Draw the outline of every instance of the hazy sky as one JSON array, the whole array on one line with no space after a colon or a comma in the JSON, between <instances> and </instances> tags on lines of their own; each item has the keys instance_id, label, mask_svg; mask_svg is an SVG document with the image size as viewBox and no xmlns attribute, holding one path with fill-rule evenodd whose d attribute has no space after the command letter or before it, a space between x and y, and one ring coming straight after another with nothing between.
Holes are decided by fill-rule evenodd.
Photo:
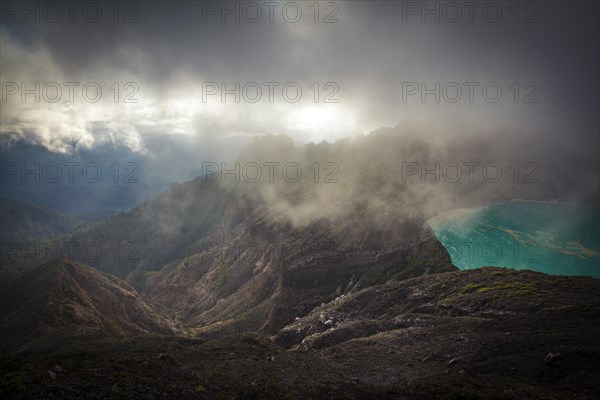
<instances>
[{"instance_id":1,"label":"hazy sky","mask_svg":"<svg viewBox=\"0 0 600 400\"><path fill-rule=\"evenodd\" d=\"M332 140L367 132L382 126L393 126L407 119L425 120L429 123L467 125L470 129L536 132L573 142L598 145L598 3L562 1L523 3L515 10L512 2L484 2L460 3L371 1L305 2L227 2L155 1L147 2L122 2L116 11L112 2L98 2L70 9L64 1L53 7L13 1L2 5L1 44L2 102L1 133L37 142L54 151L72 151L73 147L87 148L109 141L143 152L146 133L196 135L201 141L218 136L240 136L269 133L290 135L298 142ZM238 81L240 102L230 93L222 103L221 83L233 90ZM439 81L440 102L436 104L434 92L421 99L421 85L433 90ZM39 82L39 103L32 93L21 99L23 81L30 90ZM99 102L92 102L98 86L103 90ZM83 86L90 83L87 100L82 96ZM293 102L298 86L303 91L299 101ZM498 86L502 91L498 101L493 103ZM126 95L139 102L126 104ZM324 103L328 95L338 103ZM258 87L263 93L254 104ZM77 82L79 86L65 86L64 82ZM318 82L318 103L314 102ZM63 90L57 96L56 83Z\"/></svg>"},{"instance_id":2,"label":"hazy sky","mask_svg":"<svg viewBox=\"0 0 600 400\"><path fill-rule=\"evenodd\" d=\"M415 132L428 132L463 144L471 137L483 138L473 152L489 154L488 149L528 147L537 162L580 160L570 170L597 178L599 138L599 6L597 2L552 1L542 2L451 2L361 1L236 2L162 1L134 2L82 2L74 8L70 2L3 2L0 11L0 73L1 77L0 150L4 169L6 163L31 168L34 162L97 162L104 167L103 183L111 184L110 165L134 162L139 168L140 183L133 187L120 184L117 188L83 182L84 190L68 182L40 184L19 178L19 171L3 183L2 194L76 212L101 208L129 208L173 183L199 176L202 161L229 161L256 135L281 134L292 137L297 144L362 135L382 127L417 127ZM79 194L88 193L86 202L80 201ZM515 138L523 138L523 145L515 144Z\"/></svg>"}]
</instances>

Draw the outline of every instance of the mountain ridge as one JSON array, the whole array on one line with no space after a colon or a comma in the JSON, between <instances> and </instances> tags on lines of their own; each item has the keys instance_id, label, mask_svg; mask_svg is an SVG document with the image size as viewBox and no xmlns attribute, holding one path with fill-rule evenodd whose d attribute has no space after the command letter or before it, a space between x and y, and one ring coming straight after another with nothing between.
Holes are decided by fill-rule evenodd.
<instances>
[{"instance_id":1,"label":"mountain ridge","mask_svg":"<svg viewBox=\"0 0 600 400\"><path fill-rule=\"evenodd\" d=\"M1 292L0 313L2 345L8 346L14 343L23 343L40 339L47 341L58 338L64 339L77 336L108 337L151 333L158 334L173 334L172 324L162 317L143 302L135 290L119 279L102 273L90 267L72 260L67 257L58 257L39 266L14 282Z\"/></svg>"}]
</instances>

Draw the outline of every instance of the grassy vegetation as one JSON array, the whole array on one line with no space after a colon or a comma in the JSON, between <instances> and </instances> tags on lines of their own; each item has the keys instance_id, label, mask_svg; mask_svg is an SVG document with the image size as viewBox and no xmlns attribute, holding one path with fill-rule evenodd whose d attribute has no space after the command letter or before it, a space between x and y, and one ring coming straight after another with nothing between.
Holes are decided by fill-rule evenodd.
<instances>
[{"instance_id":1,"label":"grassy vegetation","mask_svg":"<svg viewBox=\"0 0 600 400\"><path fill-rule=\"evenodd\" d=\"M461 291L461 294L474 293L483 293L500 290L507 290L527 292L534 292L537 290L537 286L533 284L516 282L500 282L494 284L490 286L484 286L477 284L473 283L469 283L464 286Z\"/></svg>"},{"instance_id":2,"label":"grassy vegetation","mask_svg":"<svg viewBox=\"0 0 600 400\"><path fill-rule=\"evenodd\" d=\"M465 285L461 291L461 295L462 294L470 293L476 291L476 289L480 287L478 284L473 283L469 283Z\"/></svg>"},{"instance_id":3,"label":"grassy vegetation","mask_svg":"<svg viewBox=\"0 0 600 400\"><path fill-rule=\"evenodd\" d=\"M207 238L205 235L194 242L189 246L189 250L194 251L200 251L202 250L202 246L206 240Z\"/></svg>"},{"instance_id":4,"label":"grassy vegetation","mask_svg":"<svg viewBox=\"0 0 600 400\"><path fill-rule=\"evenodd\" d=\"M151 276L157 273L159 271L145 270L142 275L144 279L146 279Z\"/></svg>"}]
</instances>

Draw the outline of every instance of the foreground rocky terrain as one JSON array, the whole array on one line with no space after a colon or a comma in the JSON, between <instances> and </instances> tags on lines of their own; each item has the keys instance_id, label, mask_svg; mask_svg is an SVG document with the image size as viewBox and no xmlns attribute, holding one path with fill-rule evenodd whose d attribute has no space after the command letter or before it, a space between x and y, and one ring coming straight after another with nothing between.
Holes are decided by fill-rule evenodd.
<instances>
[{"instance_id":1,"label":"foreground rocky terrain","mask_svg":"<svg viewBox=\"0 0 600 400\"><path fill-rule=\"evenodd\" d=\"M54 277L49 285L35 286L35 292L19 297L14 294L3 298L2 325L34 320L24 310L39 309L29 298L45 298L59 288L83 287L92 301L78 300L72 323L89 325L92 318L83 316L109 313L122 330L81 331L45 340L41 331L34 337L18 337L15 331L8 331L21 347L7 346L4 335L0 365L0 395L4 398L33 399L129 399L157 399L170 397L185 399L500 399L594 399L600 392L600 346L597 339L600 333L600 282L591 278L550 276L538 273L491 268L434 274L405 280L393 280L341 295L317 308L271 335L247 332L198 332L194 329L172 333L167 324L126 285L71 260L60 259L35 271L38 279ZM71 308L67 301L50 300L58 308L48 315ZM50 328L64 321L40 317ZM126 316L134 309L139 317L132 321Z\"/></svg>"},{"instance_id":2,"label":"foreground rocky terrain","mask_svg":"<svg viewBox=\"0 0 600 400\"><path fill-rule=\"evenodd\" d=\"M61 257L48 261L11 284L8 289L0 292L0 346L4 348L41 342L48 343L58 340L82 336L99 337L103 336L122 337L145 333L168 334L172 333L171 323L156 313L141 300L137 292L123 281L65 257Z\"/></svg>"}]
</instances>

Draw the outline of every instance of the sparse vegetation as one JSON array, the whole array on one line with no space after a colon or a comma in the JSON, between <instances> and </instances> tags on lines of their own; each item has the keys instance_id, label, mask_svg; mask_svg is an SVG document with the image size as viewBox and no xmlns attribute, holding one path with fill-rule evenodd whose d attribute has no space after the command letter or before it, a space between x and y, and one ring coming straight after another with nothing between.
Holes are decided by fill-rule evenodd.
<instances>
[{"instance_id":1,"label":"sparse vegetation","mask_svg":"<svg viewBox=\"0 0 600 400\"><path fill-rule=\"evenodd\" d=\"M564 305L560 305L552 307L546 307L542 309L542 311L549 312L563 312L576 309L578 308L578 306L573 304L562 304Z\"/></svg>"},{"instance_id":2,"label":"sparse vegetation","mask_svg":"<svg viewBox=\"0 0 600 400\"><path fill-rule=\"evenodd\" d=\"M500 283L495 283L490 286L484 286L474 283L470 283L464 286L461 291L462 294L473 293L473 292L480 293L484 293L501 290L508 290L524 292L535 292L538 288L533 284L517 282L498 282Z\"/></svg>"}]
</instances>

